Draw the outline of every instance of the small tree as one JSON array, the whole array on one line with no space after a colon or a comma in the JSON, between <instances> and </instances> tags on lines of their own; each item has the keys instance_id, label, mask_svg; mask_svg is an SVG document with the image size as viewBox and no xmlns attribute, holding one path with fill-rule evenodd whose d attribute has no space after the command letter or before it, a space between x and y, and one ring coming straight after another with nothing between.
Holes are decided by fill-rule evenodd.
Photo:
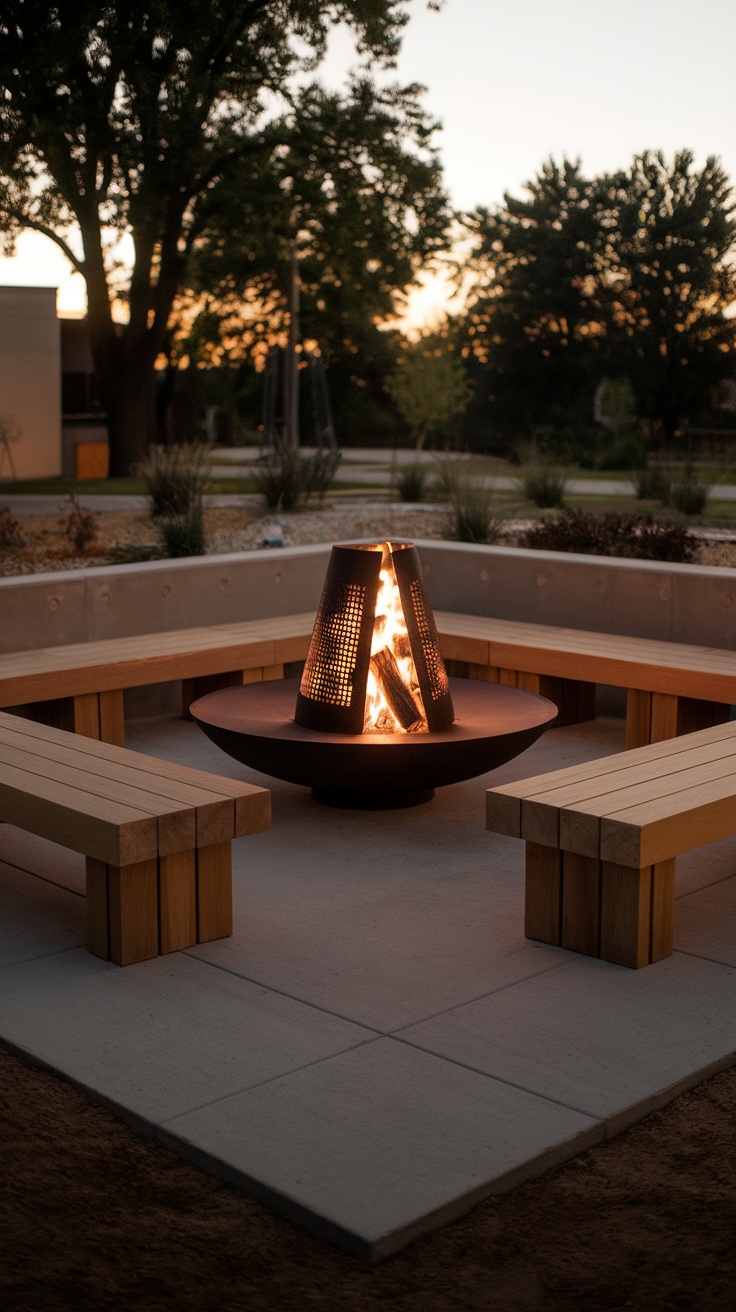
<instances>
[{"instance_id":1,"label":"small tree","mask_svg":"<svg viewBox=\"0 0 736 1312\"><path fill-rule=\"evenodd\" d=\"M469 400L470 388L462 361L452 350L446 336L437 333L424 336L415 343L406 344L386 385L402 417L409 426L417 452L421 450L426 440L439 429L463 412Z\"/></svg>"}]
</instances>

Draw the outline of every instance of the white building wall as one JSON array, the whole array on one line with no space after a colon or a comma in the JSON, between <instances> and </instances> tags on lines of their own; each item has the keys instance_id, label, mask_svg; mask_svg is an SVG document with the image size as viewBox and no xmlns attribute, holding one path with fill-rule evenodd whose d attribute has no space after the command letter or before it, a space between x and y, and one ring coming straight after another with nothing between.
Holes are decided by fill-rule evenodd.
<instances>
[{"instance_id":1,"label":"white building wall","mask_svg":"<svg viewBox=\"0 0 736 1312\"><path fill-rule=\"evenodd\" d=\"M0 290L0 423L6 427L12 439L10 449L18 479L53 477L61 474L61 376L60 331L56 313L56 288L15 287L3 286ZM8 460L0 444L0 482L12 476Z\"/></svg>"}]
</instances>

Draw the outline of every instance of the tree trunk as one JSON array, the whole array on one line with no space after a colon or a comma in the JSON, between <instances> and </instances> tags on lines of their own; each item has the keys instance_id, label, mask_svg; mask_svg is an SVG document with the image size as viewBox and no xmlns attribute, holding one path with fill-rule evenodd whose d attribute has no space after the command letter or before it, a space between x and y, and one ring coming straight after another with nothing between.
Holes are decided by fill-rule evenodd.
<instances>
[{"instance_id":1,"label":"tree trunk","mask_svg":"<svg viewBox=\"0 0 736 1312\"><path fill-rule=\"evenodd\" d=\"M151 444L157 440L156 399L156 375L148 341L143 339L133 342L124 331L122 336L100 344L92 341L92 350L101 385L102 396L107 416L111 477L128 477L132 475Z\"/></svg>"}]
</instances>

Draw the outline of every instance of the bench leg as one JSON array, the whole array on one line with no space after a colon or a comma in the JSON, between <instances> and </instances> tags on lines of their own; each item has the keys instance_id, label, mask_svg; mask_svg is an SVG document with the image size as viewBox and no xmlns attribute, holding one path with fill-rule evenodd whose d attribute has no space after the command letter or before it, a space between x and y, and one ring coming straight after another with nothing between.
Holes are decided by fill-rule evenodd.
<instances>
[{"instance_id":1,"label":"bench leg","mask_svg":"<svg viewBox=\"0 0 736 1312\"><path fill-rule=\"evenodd\" d=\"M730 716L730 706L720 703L630 688L627 693L626 746L627 750L667 740L681 735L727 722Z\"/></svg>"},{"instance_id":2,"label":"bench leg","mask_svg":"<svg viewBox=\"0 0 736 1312\"><path fill-rule=\"evenodd\" d=\"M197 942L201 943L232 935L232 871L231 842L229 841L197 849Z\"/></svg>"},{"instance_id":3,"label":"bench leg","mask_svg":"<svg viewBox=\"0 0 736 1312\"><path fill-rule=\"evenodd\" d=\"M232 934L232 890L231 841L119 868L87 857L87 917L89 950L96 955L123 966Z\"/></svg>"},{"instance_id":4,"label":"bench leg","mask_svg":"<svg viewBox=\"0 0 736 1312\"><path fill-rule=\"evenodd\" d=\"M675 891L675 859L637 870L527 842L526 847L525 936L635 969L668 956L672 953Z\"/></svg>"},{"instance_id":5,"label":"bench leg","mask_svg":"<svg viewBox=\"0 0 736 1312\"><path fill-rule=\"evenodd\" d=\"M81 694L71 697L33 703L26 707L26 717L36 722L118 746L125 746L123 695L122 689L99 693Z\"/></svg>"},{"instance_id":6,"label":"bench leg","mask_svg":"<svg viewBox=\"0 0 736 1312\"><path fill-rule=\"evenodd\" d=\"M87 897L88 945L91 952L122 966L155 957L159 952L158 900L158 861L154 859L133 864L122 868L87 857Z\"/></svg>"},{"instance_id":7,"label":"bench leg","mask_svg":"<svg viewBox=\"0 0 736 1312\"><path fill-rule=\"evenodd\" d=\"M595 719L595 684L587 682L470 663L450 662L455 666L465 665L467 670L466 677L518 688L545 697L558 707L558 716L552 727L560 727Z\"/></svg>"}]
</instances>

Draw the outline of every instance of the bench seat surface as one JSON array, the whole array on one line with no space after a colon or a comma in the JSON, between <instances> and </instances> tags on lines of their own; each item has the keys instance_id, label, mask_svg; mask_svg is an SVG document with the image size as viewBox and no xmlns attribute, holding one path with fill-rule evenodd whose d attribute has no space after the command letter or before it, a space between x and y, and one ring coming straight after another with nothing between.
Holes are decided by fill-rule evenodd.
<instances>
[{"instance_id":1,"label":"bench seat surface","mask_svg":"<svg viewBox=\"0 0 736 1312\"><path fill-rule=\"evenodd\" d=\"M0 818L99 860L121 866L212 845L270 827L270 795L268 790L81 737L0 712Z\"/></svg>"},{"instance_id":2,"label":"bench seat surface","mask_svg":"<svg viewBox=\"0 0 736 1312\"><path fill-rule=\"evenodd\" d=\"M653 864L736 832L736 723L731 722L714 728L489 790L487 794L487 828L545 846L634 868Z\"/></svg>"},{"instance_id":3,"label":"bench seat surface","mask_svg":"<svg viewBox=\"0 0 736 1312\"><path fill-rule=\"evenodd\" d=\"M437 611L435 617L445 658L474 661L481 664L562 678L641 689L732 704L736 701L736 654L727 650L611 634Z\"/></svg>"},{"instance_id":4,"label":"bench seat surface","mask_svg":"<svg viewBox=\"0 0 736 1312\"><path fill-rule=\"evenodd\" d=\"M314 621L313 611L298 615L102 640L0 655L0 705L13 706L53 697L57 698L118 689L286 662L305 658Z\"/></svg>"}]
</instances>

